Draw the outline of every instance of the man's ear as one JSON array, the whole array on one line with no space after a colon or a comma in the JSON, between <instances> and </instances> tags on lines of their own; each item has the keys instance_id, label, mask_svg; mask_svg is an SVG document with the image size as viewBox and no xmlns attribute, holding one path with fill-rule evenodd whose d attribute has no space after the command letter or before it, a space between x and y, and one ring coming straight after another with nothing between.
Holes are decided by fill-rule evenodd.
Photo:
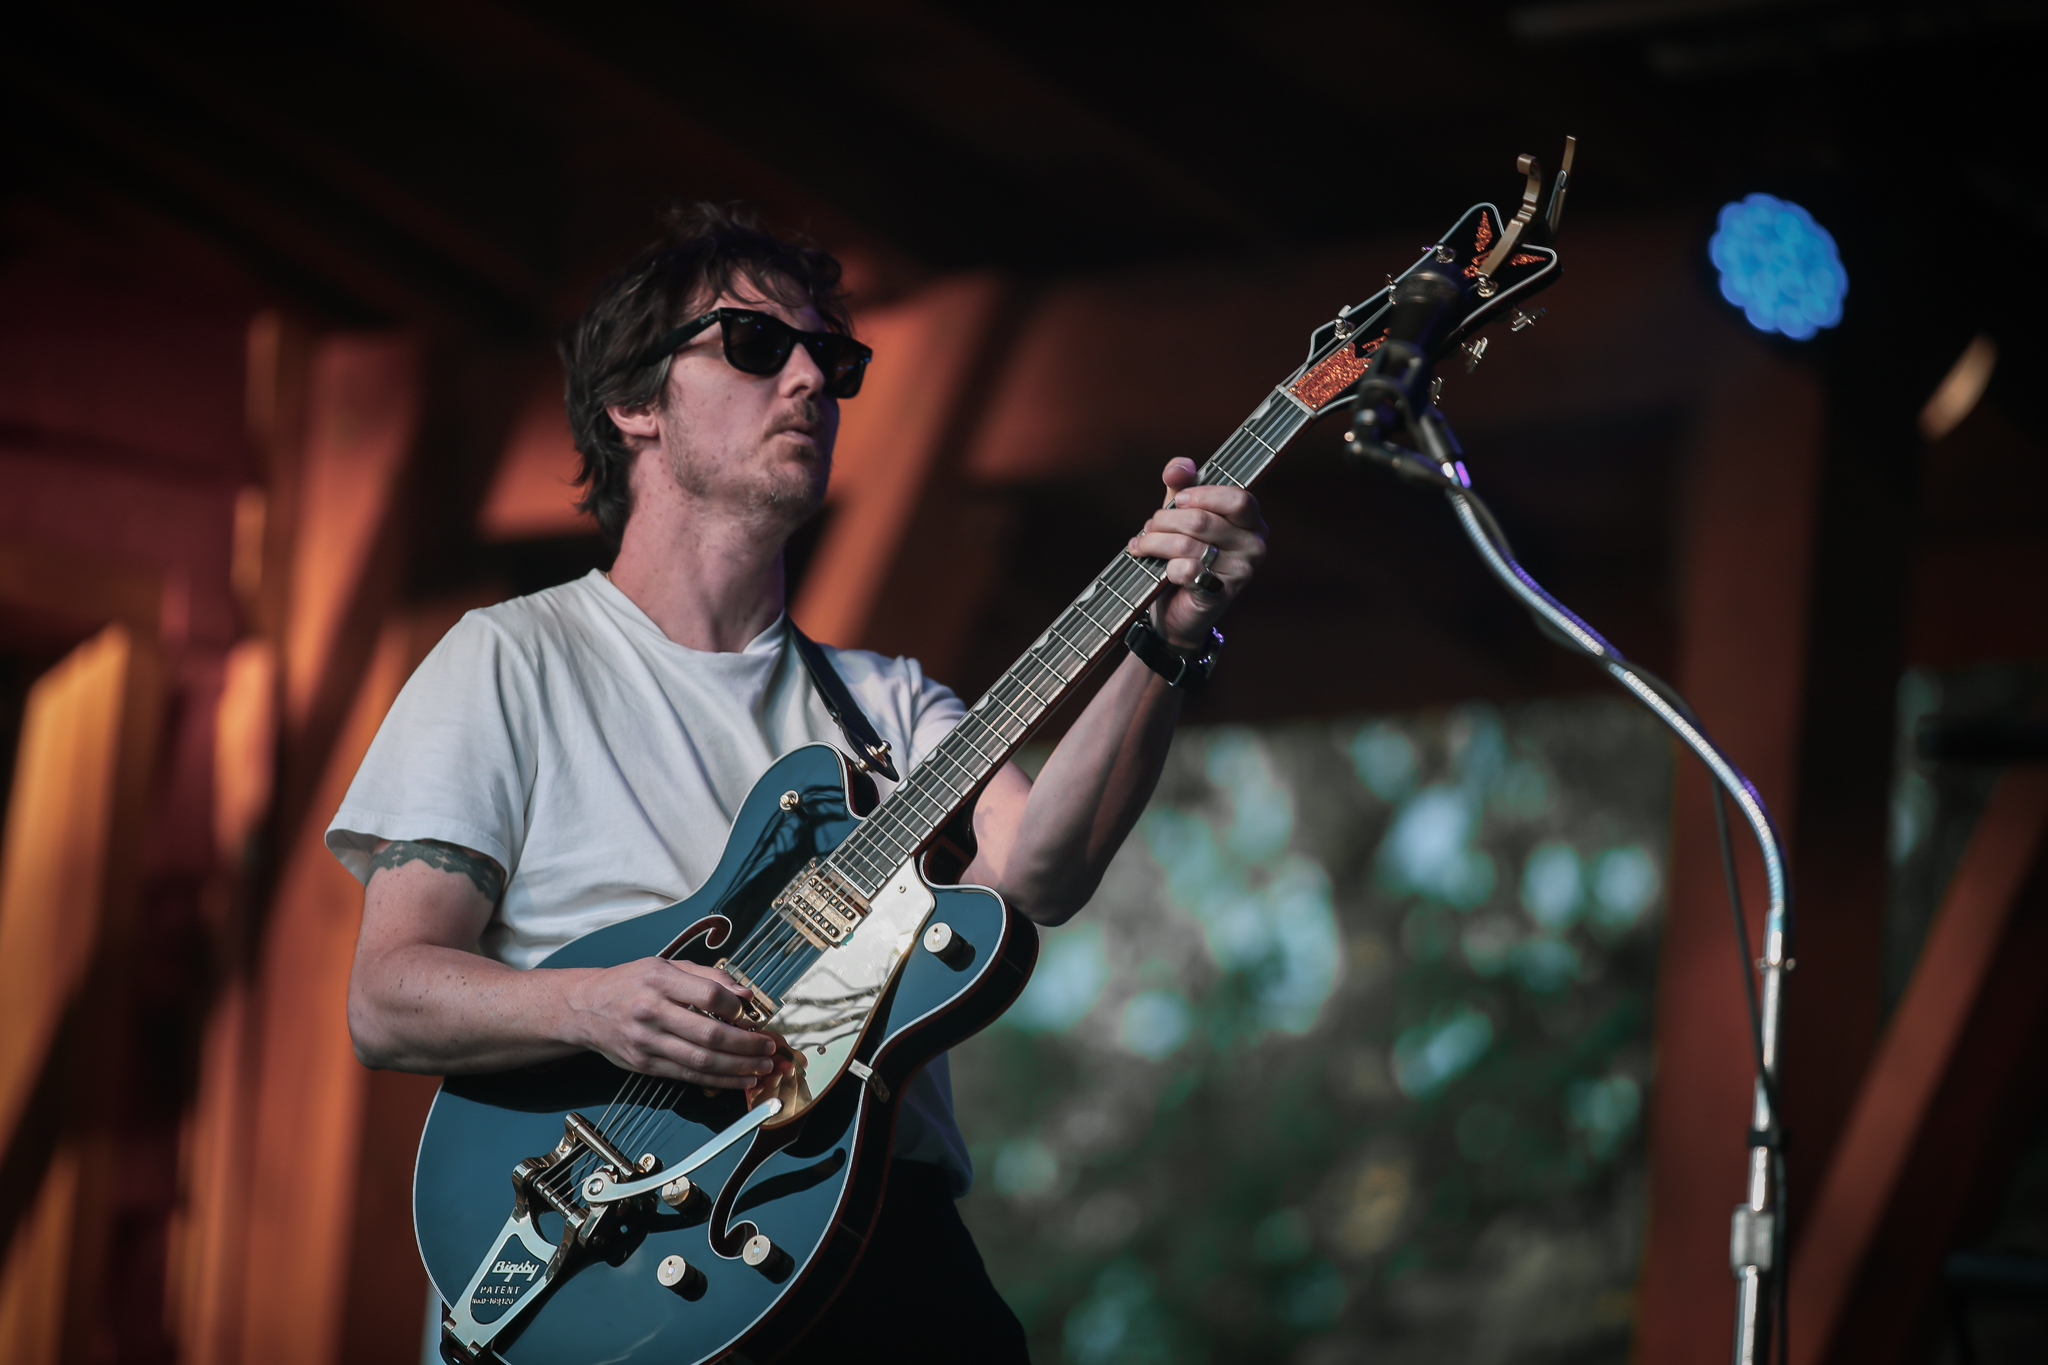
<instances>
[{"instance_id":1,"label":"man's ear","mask_svg":"<svg viewBox=\"0 0 2048 1365\"><path fill-rule=\"evenodd\" d=\"M629 406L614 405L606 407L607 414L624 437L652 440L659 435L659 419L656 409L650 404Z\"/></svg>"}]
</instances>

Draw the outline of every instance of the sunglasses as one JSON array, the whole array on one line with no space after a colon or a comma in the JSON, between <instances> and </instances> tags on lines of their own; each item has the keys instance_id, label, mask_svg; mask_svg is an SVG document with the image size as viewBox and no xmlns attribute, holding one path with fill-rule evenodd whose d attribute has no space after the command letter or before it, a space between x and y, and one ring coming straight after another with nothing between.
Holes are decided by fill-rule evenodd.
<instances>
[{"instance_id":1,"label":"sunglasses","mask_svg":"<svg viewBox=\"0 0 2048 1365\"><path fill-rule=\"evenodd\" d=\"M721 328L725 359L734 369L757 376L778 375L800 342L808 351L824 377L824 393L836 399L849 399L859 393L873 349L838 332L801 332L769 314L749 309L719 307L665 333L635 360L634 369L663 359L716 322Z\"/></svg>"}]
</instances>

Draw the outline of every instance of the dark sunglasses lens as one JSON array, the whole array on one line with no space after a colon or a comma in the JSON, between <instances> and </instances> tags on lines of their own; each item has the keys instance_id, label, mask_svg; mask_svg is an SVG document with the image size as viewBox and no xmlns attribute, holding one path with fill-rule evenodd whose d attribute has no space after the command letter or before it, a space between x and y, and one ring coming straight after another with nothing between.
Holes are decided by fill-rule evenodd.
<instances>
[{"instance_id":1,"label":"dark sunglasses lens","mask_svg":"<svg viewBox=\"0 0 2048 1365\"><path fill-rule=\"evenodd\" d=\"M736 368L755 375L773 375L779 373L791 353L795 338L793 331L777 319L761 315L743 317L727 317L722 324L726 358Z\"/></svg>"},{"instance_id":2,"label":"dark sunglasses lens","mask_svg":"<svg viewBox=\"0 0 2048 1365\"><path fill-rule=\"evenodd\" d=\"M863 383L868 356L864 347L850 338L837 335L810 338L807 343L826 381L826 392L833 397L843 399L858 395Z\"/></svg>"}]
</instances>

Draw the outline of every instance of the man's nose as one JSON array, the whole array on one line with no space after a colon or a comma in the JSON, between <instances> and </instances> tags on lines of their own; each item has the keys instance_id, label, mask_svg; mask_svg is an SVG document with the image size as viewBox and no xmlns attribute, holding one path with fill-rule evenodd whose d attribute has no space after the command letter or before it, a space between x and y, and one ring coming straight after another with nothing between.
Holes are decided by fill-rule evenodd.
<instances>
[{"instance_id":1,"label":"man's nose","mask_svg":"<svg viewBox=\"0 0 2048 1365\"><path fill-rule=\"evenodd\" d=\"M822 394L825 386L825 376L807 347L799 343L794 348L781 373L782 391L792 396L807 392L814 395Z\"/></svg>"}]
</instances>

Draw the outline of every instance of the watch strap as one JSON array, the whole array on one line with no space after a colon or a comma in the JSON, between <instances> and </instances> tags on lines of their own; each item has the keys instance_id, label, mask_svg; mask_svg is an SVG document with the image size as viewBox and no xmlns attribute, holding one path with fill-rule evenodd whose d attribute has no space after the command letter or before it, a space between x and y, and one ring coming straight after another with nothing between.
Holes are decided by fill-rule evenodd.
<instances>
[{"instance_id":1,"label":"watch strap","mask_svg":"<svg viewBox=\"0 0 2048 1365\"><path fill-rule=\"evenodd\" d=\"M1223 636L1212 627L1207 645L1199 652L1184 651L1172 645L1142 616L1132 622L1124 638L1125 647L1172 686L1196 694L1206 686L1218 651L1223 643Z\"/></svg>"}]
</instances>

